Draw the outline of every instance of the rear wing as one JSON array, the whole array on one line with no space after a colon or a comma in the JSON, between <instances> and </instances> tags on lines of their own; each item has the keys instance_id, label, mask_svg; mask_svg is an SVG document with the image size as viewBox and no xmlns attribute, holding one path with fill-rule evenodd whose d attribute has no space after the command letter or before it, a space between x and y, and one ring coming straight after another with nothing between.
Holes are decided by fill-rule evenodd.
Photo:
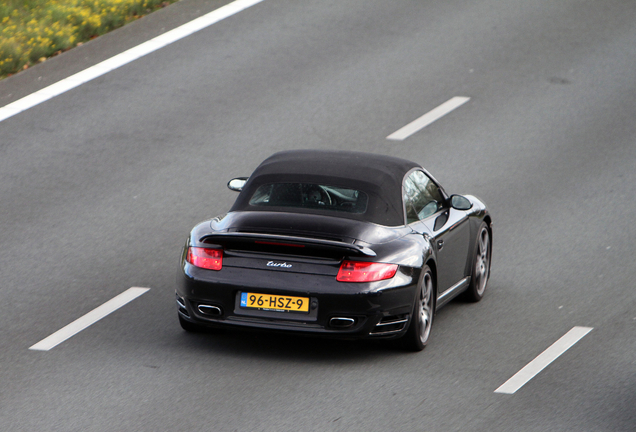
<instances>
[{"instance_id":1,"label":"rear wing","mask_svg":"<svg viewBox=\"0 0 636 432\"><path fill-rule=\"evenodd\" d=\"M222 246L258 245L278 247L299 248L303 248L308 247L325 251L341 252L345 252L349 255L356 255L370 257L374 257L377 255L370 247L332 240L304 237L272 234L250 233L230 232L232 233L217 233L204 235L198 241L205 244L217 244Z\"/></svg>"}]
</instances>

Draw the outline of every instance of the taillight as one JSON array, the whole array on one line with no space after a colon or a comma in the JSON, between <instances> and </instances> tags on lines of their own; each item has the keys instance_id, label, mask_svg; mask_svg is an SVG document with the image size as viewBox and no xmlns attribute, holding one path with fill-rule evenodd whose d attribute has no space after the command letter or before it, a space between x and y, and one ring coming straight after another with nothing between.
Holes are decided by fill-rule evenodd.
<instances>
[{"instance_id":1,"label":"taillight","mask_svg":"<svg viewBox=\"0 0 636 432\"><path fill-rule=\"evenodd\" d=\"M195 247L189 247L188 250L186 260L194 266L211 270L221 270L222 266L222 255L223 257L222 249L218 249Z\"/></svg>"},{"instance_id":2,"label":"taillight","mask_svg":"<svg viewBox=\"0 0 636 432\"><path fill-rule=\"evenodd\" d=\"M392 278L398 270L398 264L393 264L366 262L344 261L340 268L336 279L341 282L367 282L378 281Z\"/></svg>"}]
</instances>

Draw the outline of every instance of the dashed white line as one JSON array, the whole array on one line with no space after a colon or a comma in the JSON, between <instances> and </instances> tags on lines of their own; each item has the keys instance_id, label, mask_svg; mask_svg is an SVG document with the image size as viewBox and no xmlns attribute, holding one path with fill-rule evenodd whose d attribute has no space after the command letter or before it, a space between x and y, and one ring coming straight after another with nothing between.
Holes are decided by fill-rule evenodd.
<instances>
[{"instance_id":1,"label":"dashed white line","mask_svg":"<svg viewBox=\"0 0 636 432\"><path fill-rule=\"evenodd\" d=\"M449 113L470 100L470 97L460 97L458 96L451 99L430 111L412 122L386 137L386 139L391 140L402 141Z\"/></svg>"},{"instance_id":2,"label":"dashed white line","mask_svg":"<svg viewBox=\"0 0 636 432\"><path fill-rule=\"evenodd\" d=\"M0 109L0 122L17 114L96 78L148 54L183 38L233 15L263 1L264 0L237 0L224 6L143 43L49 86L5 106Z\"/></svg>"},{"instance_id":3,"label":"dashed white line","mask_svg":"<svg viewBox=\"0 0 636 432\"><path fill-rule=\"evenodd\" d=\"M528 364L507 381L494 391L496 393L513 394L540 372L575 344L592 330L592 328L586 327L577 327L572 328L572 329L547 349Z\"/></svg>"},{"instance_id":4,"label":"dashed white line","mask_svg":"<svg viewBox=\"0 0 636 432\"><path fill-rule=\"evenodd\" d=\"M121 307L148 291L150 288L132 287L76 320L34 345L28 349L32 350L47 351L68 339Z\"/></svg>"}]
</instances>

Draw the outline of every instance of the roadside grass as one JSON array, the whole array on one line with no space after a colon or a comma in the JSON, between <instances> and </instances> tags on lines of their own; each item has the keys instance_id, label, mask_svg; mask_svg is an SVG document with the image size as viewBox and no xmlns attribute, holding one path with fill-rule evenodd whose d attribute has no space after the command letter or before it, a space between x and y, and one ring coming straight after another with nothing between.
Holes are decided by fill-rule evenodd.
<instances>
[{"instance_id":1,"label":"roadside grass","mask_svg":"<svg viewBox=\"0 0 636 432\"><path fill-rule=\"evenodd\" d=\"M106 33L153 11L179 0L0 0L0 79L4 78L98 36Z\"/></svg>"}]
</instances>

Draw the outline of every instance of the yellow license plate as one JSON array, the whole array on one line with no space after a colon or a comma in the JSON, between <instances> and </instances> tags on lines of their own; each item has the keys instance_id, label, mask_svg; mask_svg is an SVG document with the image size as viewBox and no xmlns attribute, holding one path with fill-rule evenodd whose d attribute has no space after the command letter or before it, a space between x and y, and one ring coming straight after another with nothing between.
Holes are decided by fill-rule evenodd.
<instances>
[{"instance_id":1,"label":"yellow license plate","mask_svg":"<svg viewBox=\"0 0 636 432\"><path fill-rule=\"evenodd\" d=\"M295 312L309 312L309 298L301 297L284 296L263 294L246 292L242 292L240 299L240 306L246 308L252 308L264 310L288 311Z\"/></svg>"}]
</instances>

